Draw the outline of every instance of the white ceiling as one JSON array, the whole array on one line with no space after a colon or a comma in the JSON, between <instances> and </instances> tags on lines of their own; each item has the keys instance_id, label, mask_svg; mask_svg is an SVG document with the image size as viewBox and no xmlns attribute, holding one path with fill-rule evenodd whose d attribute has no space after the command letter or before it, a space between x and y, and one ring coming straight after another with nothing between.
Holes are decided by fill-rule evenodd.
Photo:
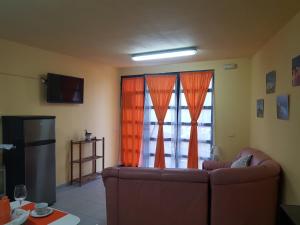
<instances>
[{"instance_id":1,"label":"white ceiling","mask_svg":"<svg viewBox=\"0 0 300 225\"><path fill-rule=\"evenodd\" d=\"M204 60L220 59L250 56L256 51L300 10L300 0L163 0L0 0L0 38L11 40L33 46L119 67L169 63ZM129 54L167 49L179 48L193 46L199 46L200 52L195 56L180 59L162 60L154 62L135 62L131 61Z\"/></svg>"}]
</instances>

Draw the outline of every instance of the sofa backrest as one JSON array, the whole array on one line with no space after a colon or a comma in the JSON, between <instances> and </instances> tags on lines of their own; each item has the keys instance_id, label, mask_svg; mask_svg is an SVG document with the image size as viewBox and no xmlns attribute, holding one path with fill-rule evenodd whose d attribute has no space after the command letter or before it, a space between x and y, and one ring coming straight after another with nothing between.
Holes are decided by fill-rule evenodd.
<instances>
[{"instance_id":1,"label":"sofa backrest","mask_svg":"<svg viewBox=\"0 0 300 225\"><path fill-rule=\"evenodd\" d=\"M271 160L271 157L270 157L263 152L259 150L251 148L245 148L241 150L237 157L238 158L248 155L252 155L252 160L251 158L250 166L257 166L263 164L265 161L270 160Z\"/></svg>"},{"instance_id":2,"label":"sofa backrest","mask_svg":"<svg viewBox=\"0 0 300 225\"><path fill-rule=\"evenodd\" d=\"M175 225L207 225L208 219L208 193L209 175L207 171L188 169L168 169L138 168L115 167L111 168L106 168L103 172L102 177L106 188L107 222L108 225L151 225L155 224L160 225L170 224Z\"/></svg>"}]
</instances>

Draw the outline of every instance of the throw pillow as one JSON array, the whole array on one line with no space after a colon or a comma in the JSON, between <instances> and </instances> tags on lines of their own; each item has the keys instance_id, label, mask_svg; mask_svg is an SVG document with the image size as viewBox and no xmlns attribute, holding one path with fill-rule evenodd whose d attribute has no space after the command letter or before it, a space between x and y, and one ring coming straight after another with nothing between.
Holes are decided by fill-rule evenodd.
<instances>
[{"instance_id":1,"label":"throw pillow","mask_svg":"<svg viewBox=\"0 0 300 225\"><path fill-rule=\"evenodd\" d=\"M232 163L231 168L244 168L249 166L252 156L253 155L245 155L247 156L243 156L237 160Z\"/></svg>"}]
</instances>

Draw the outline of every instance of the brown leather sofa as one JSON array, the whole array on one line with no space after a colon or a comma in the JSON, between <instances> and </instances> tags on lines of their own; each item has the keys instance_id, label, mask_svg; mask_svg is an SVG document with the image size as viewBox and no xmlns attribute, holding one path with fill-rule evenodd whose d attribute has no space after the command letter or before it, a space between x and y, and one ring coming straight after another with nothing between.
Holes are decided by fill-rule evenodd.
<instances>
[{"instance_id":1,"label":"brown leather sofa","mask_svg":"<svg viewBox=\"0 0 300 225\"><path fill-rule=\"evenodd\" d=\"M280 172L280 166L268 156L261 151L249 148L246 148L241 151L237 157L238 158L245 155L253 154L249 167L245 168L230 168L231 162L227 162L205 161L203 164L203 169L209 171L210 175L210 185L211 195L210 200L211 204L210 217L210 225L275 225L276 222L278 191Z\"/></svg>"},{"instance_id":2,"label":"brown leather sofa","mask_svg":"<svg viewBox=\"0 0 300 225\"><path fill-rule=\"evenodd\" d=\"M102 176L106 190L107 225L200 225L208 225L208 189L209 177L208 172L199 170L170 169L136 168L114 167L105 169Z\"/></svg>"},{"instance_id":3,"label":"brown leather sofa","mask_svg":"<svg viewBox=\"0 0 300 225\"><path fill-rule=\"evenodd\" d=\"M102 176L106 190L107 218L107 225L224 225L275 225L277 202L278 186L280 171L280 166L263 152L248 148L242 150L237 157L250 154L253 156L251 160L250 167L234 169L230 168L231 162L204 161L202 170L178 169L168 169L138 168L115 167L105 169Z\"/></svg>"}]
</instances>

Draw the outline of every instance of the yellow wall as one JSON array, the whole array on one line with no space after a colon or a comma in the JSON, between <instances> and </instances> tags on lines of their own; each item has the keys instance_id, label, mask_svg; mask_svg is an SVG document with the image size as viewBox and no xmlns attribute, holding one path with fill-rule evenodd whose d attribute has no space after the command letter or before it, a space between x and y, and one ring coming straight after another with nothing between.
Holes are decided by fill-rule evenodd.
<instances>
[{"instance_id":1,"label":"yellow wall","mask_svg":"<svg viewBox=\"0 0 300 225\"><path fill-rule=\"evenodd\" d=\"M172 72L183 71L202 70L215 69L215 143L221 148L222 152L221 158L225 159L225 160L233 158L241 148L249 145L249 115L250 107L249 103L250 99L250 59L238 59L214 61L188 63L147 67L125 68L119 70L120 75L130 75L155 73ZM238 63L238 69L234 70L224 70L222 66L226 63Z\"/></svg>"},{"instance_id":2,"label":"yellow wall","mask_svg":"<svg viewBox=\"0 0 300 225\"><path fill-rule=\"evenodd\" d=\"M119 90L120 79L117 73L117 70L109 66L92 64L82 60L67 56L11 42L4 40L0 40L0 115L56 115L56 165L57 185L65 183L69 180L70 164L69 166L70 146L70 140L83 137L84 129L87 129L98 137L106 137L106 166L115 165L118 159L119 139ZM84 104L47 104L39 76L48 72L84 77L85 83ZM13 76L8 74L21 75L25 77L17 76Z\"/></svg>"},{"instance_id":3,"label":"yellow wall","mask_svg":"<svg viewBox=\"0 0 300 225\"><path fill-rule=\"evenodd\" d=\"M276 35L258 52L254 56L252 62L251 114L251 123L250 142L252 146L263 150L280 163L284 172L284 182L283 199L285 203L292 204L300 204L300 181L299 177L300 165L299 161L300 157L300 140L299 136L300 132L300 87L292 87L291 73L292 61L293 57L300 54L300 13L292 20ZM282 94L290 94L290 118L288 121L278 120L276 113L276 97ZM267 95L265 89L265 73L272 70L277 70L277 84L275 93ZM265 98L265 114L264 118L256 118L256 98Z\"/></svg>"}]
</instances>

